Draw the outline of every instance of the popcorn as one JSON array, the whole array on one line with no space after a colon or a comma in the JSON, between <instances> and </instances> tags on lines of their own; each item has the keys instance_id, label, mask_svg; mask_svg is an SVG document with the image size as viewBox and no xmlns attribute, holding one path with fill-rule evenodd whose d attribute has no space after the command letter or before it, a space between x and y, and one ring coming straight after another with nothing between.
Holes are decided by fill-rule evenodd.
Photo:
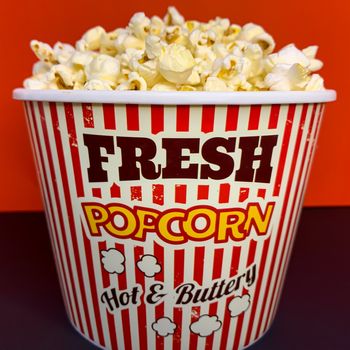
<instances>
[{"instance_id":1,"label":"popcorn","mask_svg":"<svg viewBox=\"0 0 350 350\"><path fill-rule=\"evenodd\" d=\"M71 57L74 54L75 50L73 46L69 44L65 44L60 42L58 42L54 45L53 49L54 55L57 61L61 64L67 63L68 61Z\"/></svg>"},{"instance_id":2,"label":"popcorn","mask_svg":"<svg viewBox=\"0 0 350 350\"><path fill-rule=\"evenodd\" d=\"M162 82L154 85L151 90L154 91L177 91L176 85L168 82Z\"/></svg>"},{"instance_id":3,"label":"popcorn","mask_svg":"<svg viewBox=\"0 0 350 350\"><path fill-rule=\"evenodd\" d=\"M131 72L129 75L128 80L120 84L117 88L117 90L121 91L128 90L143 90L141 91L147 90L147 84L145 80L137 73L135 72Z\"/></svg>"},{"instance_id":4,"label":"popcorn","mask_svg":"<svg viewBox=\"0 0 350 350\"><path fill-rule=\"evenodd\" d=\"M305 91L312 91L323 90L324 88L324 81L322 77L318 74L312 74L312 75L305 87Z\"/></svg>"},{"instance_id":5,"label":"popcorn","mask_svg":"<svg viewBox=\"0 0 350 350\"><path fill-rule=\"evenodd\" d=\"M32 40L30 43L31 48L39 60L45 62L50 62L54 63L55 61L55 57L54 52L50 45L47 44L36 40Z\"/></svg>"},{"instance_id":6,"label":"popcorn","mask_svg":"<svg viewBox=\"0 0 350 350\"><path fill-rule=\"evenodd\" d=\"M117 59L107 55L102 54L94 58L90 63L86 65L85 70L88 80L96 79L99 80L104 80L109 81L115 83L117 82L118 75L120 71L120 64Z\"/></svg>"},{"instance_id":7,"label":"popcorn","mask_svg":"<svg viewBox=\"0 0 350 350\"><path fill-rule=\"evenodd\" d=\"M145 44L145 50L148 57L148 58L153 59L160 56L162 52L162 46L163 48L166 44L165 43L161 41L161 38L155 35L149 35L146 37Z\"/></svg>"},{"instance_id":8,"label":"popcorn","mask_svg":"<svg viewBox=\"0 0 350 350\"><path fill-rule=\"evenodd\" d=\"M184 22L184 17L179 13L175 7L171 6L168 9L168 11L164 18L164 23L165 21L166 25L182 25Z\"/></svg>"},{"instance_id":9,"label":"popcorn","mask_svg":"<svg viewBox=\"0 0 350 350\"><path fill-rule=\"evenodd\" d=\"M279 91L300 90L304 90L309 80L307 71L301 64L297 63L292 65L283 64L279 64L274 67L271 73L266 76L265 81L266 85L272 90Z\"/></svg>"},{"instance_id":10,"label":"popcorn","mask_svg":"<svg viewBox=\"0 0 350 350\"><path fill-rule=\"evenodd\" d=\"M208 77L205 83L204 88L205 91L229 91L229 90L225 82L222 80L216 77Z\"/></svg>"},{"instance_id":11,"label":"popcorn","mask_svg":"<svg viewBox=\"0 0 350 350\"><path fill-rule=\"evenodd\" d=\"M33 66L33 68L32 72L33 76L40 75L49 72L52 66L52 64L47 62L37 61Z\"/></svg>"},{"instance_id":12,"label":"popcorn","mask_svg":"<svg viewBox=\"0 0 350 350\"><path fill-rule=\"evenodd\" d=\"M165 28L165 25L163 21L160 17L156 16L152 16L149 30L149 34L158 36L161 35L161 34Z\"/></svg>"},{"instance_id":13,"label":"popcorn","mask_svg":"<svg viewBox=\"0 0 350 350\"><path fill-rule=\"evenodd\" d=\"M147 18L143 12L139 12L139 13L134 14L130 21L129 26L129 27L136 38L143 40L146 36L148 33L150 29L150 20L148 17Z\"/></svg>"},{"instance_id":14,"label":"popcorn","mask_svg":"<svg viewBox=\"0 0 350 350\"><path fill-rule=\"evenodd\" d=\"M175 7L169 7L164 19L157 16L148 17L142 12L134 13L126 28L118 28L108 32L101 26L90 28L74 45L58 42L53 46L37 40L32 40L30 46L39 61L34 64L31 77L24 81L24 86L29 89L70 89L103 90L202 91L255 91L276 90L287 91L292 90L304 91L324 90L324 82L321 76L315 73L324 65L316 56L319 47L313 45L300 50L293 44L287 45L277 52L273 52L275 45L273 38L259 25L252 23L241 26L231 23L229 19L217 17L207 22L201 22L194 20L185 20Z\"/></svg>"},{"instance_id":15,"label":"popcorn","mask_svg":"<svg viewBox=\"0 0 350 350\"><path fill-rule=\"evenodd\" d=\"M82 42L85 46L86 51L87 50L97 50L100 48L101 44L101 38L105 32L104 28L100 26L95 26L97 27L92 28L85 33L82 38Z\"/></svg>"},{"instance_id":16,"label":"popcorn","mask_svg":"<svg viewBox=\"0 0 350 350\"><path fill-rule=\"evenodd\" d=\"M265 54L271 53L274 49L275 45L275 43L272 37L267 33L264 30L261 26L251 23L247 23L249 24L244 25L238 36L238 39L241 40L247 41L252 43L256 43L260 45L264 51Z\"/></svg>"},{"instance_id":17,"label":"popcorn","mask_svg":"<svg viewBox=\"0 0 350 350\"><path fill-rule=\"evenodd\" d=\"M112 56L116 55L117 54L117 50L115 44L115 40L117 39L118 35L118 30L114 30L114 31L106 33L102 33L100 40L100 52L104 54L108 54Z\"/></svg>"},{"instance_id":18,"label":"popcorn","mask_svg":"<svg viewBox=\"0 0 350 350\"><path fill-rule=\"evenodd\" d=\"M89 81L84 84L83 89L88 90L113 90L109 82L96 79L93 79Z\"/></svg>"},{"instance_id":19,"label":"popcorn","mask_svg":"<svg viewBox=\"0 0 350 350\"><path fill-rule=\"evenodd\" d=\"M23 84L26 89L31 89L38 90L47 89L48 87L48 85L44 82L36 78L28 78L24 80Z\"/></svg>"},{"instance_id":20,"label":"popcorn","mask_svg":"<svg viewBox=\"0 0 350 350\"><path fill-rule=\"evenodd\" d=\"M193 57L190 51L183 46L176 44L171 44L164 49L161 56L159 60L159 68L160 72L164 78L170 82L177 83L185 83L192 73L193 67L195 66L195 62Z\"/></svg>"},{"instance_id":21,"label":"popcorn","mask_svg":"<svg viewBox=\"0 0 350 350\"><path fill-rule=\"evenodd\" d=\"M73 70L69 67L62 64L60 64L52 67L51 71L54 73L58 87L62 88L63 89L72 89L74 86L74 75Z\"/></svg>"}]
</instances>

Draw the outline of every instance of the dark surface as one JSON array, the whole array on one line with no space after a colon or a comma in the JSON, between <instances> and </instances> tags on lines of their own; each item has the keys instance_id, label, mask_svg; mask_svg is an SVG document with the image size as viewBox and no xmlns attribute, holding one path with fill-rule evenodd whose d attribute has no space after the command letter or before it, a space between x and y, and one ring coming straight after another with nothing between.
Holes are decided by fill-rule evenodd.
<instances>
[{"instance_id":1,"label":"dark surface","mask_svg":"<svg viewBox=\"0 0 350 350\"><path fill-rule=\"evenodd\" d=\"M271 329L262 340L249 349L256 350L308 350L312 349L343 350L350 349L350 280L349 267L350 227L349 229L350 208L310 208L303 211L295 246L282 297L275 321ZM66 317L51 253L45 220L43 213L1 213L0 218L0 274L1 278L0 291L0 349L61 349L97 349L73 330Z\"/></svg>"}]
</instances>

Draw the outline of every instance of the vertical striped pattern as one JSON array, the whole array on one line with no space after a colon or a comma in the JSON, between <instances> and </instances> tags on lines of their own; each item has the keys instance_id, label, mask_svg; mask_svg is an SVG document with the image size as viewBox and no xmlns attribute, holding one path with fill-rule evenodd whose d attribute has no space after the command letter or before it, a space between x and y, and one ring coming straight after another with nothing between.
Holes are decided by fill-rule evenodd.
<instances>
[{"instance_id":1,"label":"vertical striped pattern","mask_svg":"<svg viewBox=\"0 0 350 350\"><path fill-rule=\"evenodd\" d=\"M51 235L51 240L62 291L68 315L75 327L90 340L108 349L241 349L259 338L268 328L274 317L292 247L300 210L323 109L323 105L221 106L162 106L114 105L26 102L25 107ZM88 156L83 140L83 133L113 136L117 152L116 135L152 138L161 150L161 138L232 137L264 135L280 135L270 163L274 165L270 184L236 182L229 178L220 181L179 179L179 181L166 181L159 178L153 181L120 182L115 170L119 165L113 155L107 155L109 161L103 165L108 172L108 184L89 183L87 174ZM184 209L201 204L221 208L246 207L247 203L259 202L263 209L268 201L276 202L272 220L267 237L257 237L252 231L244 241L213 245L212 241L187 243L173 246L165 243L153 233L147 233L147 241L118 240L106 235L100 240L91 239L86 223L81 214L81 202L92 200L99 203L122 203L131 207L135 205L163 211L172 208ZM169 294L183 283L195 282L200 288L210 287L214 281L229 280L240 275L256 264L256 278L254 284L249 287L243 283L228 297L193 305L175 306L173 298L166 298L155 305L144 303L144 297L152 284L159 282ZM101 294L112 287L122 292L136 285L142 290L141 304L120 311L110 312L100 301ZM102 251L115 248L125 256L125 273L109 274L101 264ZM221 323L221 327L204 338L190 331L191 324L198 321L202 315L216 316ZM145 254L154 256L163 269L152 277L145 276L135 265ZM250 294L250 304L247 310L236 317L231 317L228 308L233 298ZM177 325L174 332L165 337L155 332L151 325L165 316ZM176 232L181 228L176 220L171 227ZM155 161L162 164L162 158L157 155ZM236 167L240 161L234 157Z\"/></svg>"}]
</instances>

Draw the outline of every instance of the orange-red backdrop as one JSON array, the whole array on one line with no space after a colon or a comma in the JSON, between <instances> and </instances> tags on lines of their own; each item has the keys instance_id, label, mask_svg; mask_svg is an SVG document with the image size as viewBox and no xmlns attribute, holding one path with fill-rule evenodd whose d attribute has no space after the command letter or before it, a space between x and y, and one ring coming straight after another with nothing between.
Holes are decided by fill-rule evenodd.
<instances>
[{"instance_id":1,"label":"orange-red backdrop","mask_svg":"<svg viewBox=\"0 0 350 350\"><path fill-rule=\"evenodd\" d=\"M36 39L53 44L57 41L74 42L82 35L85 30L95 25L102 25L108 30L127 25L129 19L134 12L143 11L150 15L156 14L163 16L169 4L174 4L186 17L205 21L215 16L226 17L238 24L253 22L260 24L274 36L279 48L284 45L293 42L300 48L313 44L320 45L319 56L326 64L321 74L325 77L327 87L336 89L338 93L338 101L327 106L326 113L307 193L305 204L309 206L330 205L350 205L350 143L348 134L350 130L350 85L348 81L349 59L349 3L345 0L331 2L322 0L316 1L295 0L290 2L275 0L226 1L222 0L210 1L174 1L169 2L154 0L147 2L128 1L124 2L106 0L77 2L68 0L52 3L42 0L31 1L11 1L2 6L0 26L1 39L1 73L0 158L1 162L0 181L0 211L23 210L41 210L42 205L21 104L11 99L11 92L13 88L21 86L23 79L29 75L35 59L28 46L31 39Z\"/></svg>"}]
</instances>

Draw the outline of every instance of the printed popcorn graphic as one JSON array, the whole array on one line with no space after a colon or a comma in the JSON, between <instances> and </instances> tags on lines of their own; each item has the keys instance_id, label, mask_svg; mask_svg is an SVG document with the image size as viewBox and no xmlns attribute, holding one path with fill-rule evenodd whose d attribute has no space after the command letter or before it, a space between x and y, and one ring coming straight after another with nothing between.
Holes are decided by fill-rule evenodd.
<instances>
[{"instance_id":1,"label":"printed popcorn graphic","mask_svg":"<svg viewBox=\"0 0 350 350\"><path fill-rule=\"evenodd\" d=\"M123 273L125 269L124 265L125 259L124 255L119 251L115 249L111 248L111 249L101 251L102 258L101 260L105 270L110 273L112 274L116 273L117 274Z\"/></svg>"},{"instance_id":2,"label":"printed popcorn graphic","mask_svg":"<svg viewBox=\"0 0 350 350\"><path fill-rule=\"evenodd\" d=\"M198 321L195 322L190 325L190 330L194 333L202 337L203 337L209 336L221 328L222 322L218 320L218 316L203 315L199 317Z\"/></svg>"},{"instance_id":3,"label":"printed popcorn graphic","mask_svg":"<svg viewBox=\"0 0 350 350\"><path fill-rule=\"evenodd\" d=\"M175 323L170 319L167 317L162 317L164 318L159 318L157 321L152 324L152 328L157 334L161 336L166 337L171 334L174 334L175 330L177 327Z\"/></svg>"},{"instance_id":4,"label":"printed popcorn graphic","mask_svg":"<svg viewBox=\"0 0 350 350\"><path fill-rule=\"evenodd\" d=\"M235 317L239 315L243 312L244 312L249 308L250 304L250 295L248 294L245 295L236 297L229 303L228 308L231 314L231 317Z\"/></svg>"},{"instance_id":5,"label":"printed popcorn graphic","mask_svg":"<svg viewBox=\"0 0 350 350\"><path fill-rule=\"evenodd\" d=\"M143 272L146 277L152 277L161 271L161 266L158 262L155 256L146 254L147 255L143 255L141 259L137 262L137 266L139 270Z\"/></svg>"}]
</instances>

